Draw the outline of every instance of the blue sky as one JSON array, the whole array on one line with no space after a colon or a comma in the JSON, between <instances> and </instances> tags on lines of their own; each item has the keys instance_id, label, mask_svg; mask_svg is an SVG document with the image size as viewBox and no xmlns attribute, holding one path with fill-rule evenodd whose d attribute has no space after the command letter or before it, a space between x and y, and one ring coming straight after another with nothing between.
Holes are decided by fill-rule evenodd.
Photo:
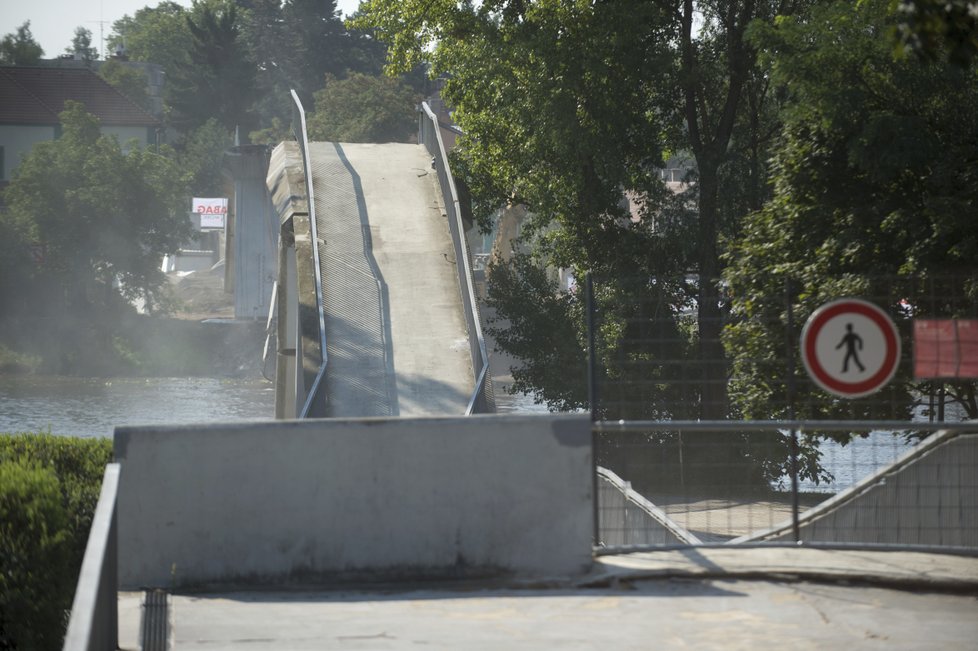
<instances>
[{"instance_id":1,"label":"blue sky","mask_svg":"<svg viewBox=\"0 0 978 651\"><path fill-rule=\"evenodd\" d=\"M100 22L105 38L111 33L111 24L127 14L131 15L144 6L157 6L158 0L0 0L0 36L13 32L27 20L31 21L30 27L35 39L45 51L45 58L55 58L69 46L76 27L82 26L92 31L93 44L101 53L100 32ZM345 15L354 12L359 5L359 0L338 0L337 6ZM191 6L191 0L174 0L183 6Z\"/></svg>"}]
</instances>

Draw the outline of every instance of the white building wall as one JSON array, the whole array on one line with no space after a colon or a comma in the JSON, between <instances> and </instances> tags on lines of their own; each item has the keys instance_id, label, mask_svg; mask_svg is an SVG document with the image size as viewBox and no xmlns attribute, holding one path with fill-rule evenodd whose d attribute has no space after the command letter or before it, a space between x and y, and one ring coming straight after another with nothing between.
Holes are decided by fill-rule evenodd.
<instances>
[{"instance_id":1,"label":"white building wall","mask_svg":"<svg viewBox=\"0 0 978 651\"><path fill-rule=\"evenodd\" d=\"M20 163L25 155L30 152L34 145L40 142L53 140L55 136L55 128L51 126L22 126L0 125L0 147L3 147L3 176L0 181L10 181L13 176L13 171Z\"/></svg>"},{"instance_id":2,"label":"white building wall","mask_svg":"<svg viewBox=\"0 0 978 651\"><path fill-rule=\"evenodd\" d=\"M56 130L54 126L12 125L0 125L0 145L3 149L3 175L0 181L11 181L15 169L36 144L55 139ZM127 142L135 138L143 147L155 143L149 142L149 132L147 126L137 126L133 127L101 127L102 134L115 136L125 152Z\"/></svg>"}]
</instances>

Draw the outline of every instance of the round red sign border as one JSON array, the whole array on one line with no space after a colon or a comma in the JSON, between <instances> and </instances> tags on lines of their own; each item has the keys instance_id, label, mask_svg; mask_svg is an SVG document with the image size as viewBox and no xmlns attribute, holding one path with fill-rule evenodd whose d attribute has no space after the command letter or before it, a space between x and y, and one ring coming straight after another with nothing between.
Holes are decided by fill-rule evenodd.
<instances>
[{"instance_id":1,"label":"round red sign border","mask_svg":"<svg viewBox=\"0 0 978 651\"><path fill-rule=\"evenodd\" d=\"M810 316L803 329L801 337L801 344L803 363L810 376L818 386L832 394L847 398L857 398L867 396L880 390L890 381L898 368L901 350L900 337L894 322L883 310L876 305L860 299L847 298L830 302L820 307ZM818 334L829 319L846 312L859 314L868 318L878 325L884 336L887 352L879 371L869 378L860 382L851 383L838 381L827 373L815 354L815 344Z\"/></svg>"}]
</instances>

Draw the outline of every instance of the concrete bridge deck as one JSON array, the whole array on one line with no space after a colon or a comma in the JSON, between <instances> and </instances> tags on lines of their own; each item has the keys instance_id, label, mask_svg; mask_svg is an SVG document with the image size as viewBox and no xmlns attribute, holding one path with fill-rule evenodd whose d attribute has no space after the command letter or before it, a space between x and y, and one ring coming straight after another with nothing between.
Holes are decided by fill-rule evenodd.
<instances>
[{"instance_id":1,"label":"concrete bridge deck","mask_svg":"<svg viewBox=\"0 0 978 651\"><path fill-rule=\"evenodd\" d=\"M330 417L463 414L475 383L458 286L452 242L430 157L422 146L407 144L358 144L313 142L309 144L318 229L329 361L326 382Z\"/></svg>"}]
</instances>

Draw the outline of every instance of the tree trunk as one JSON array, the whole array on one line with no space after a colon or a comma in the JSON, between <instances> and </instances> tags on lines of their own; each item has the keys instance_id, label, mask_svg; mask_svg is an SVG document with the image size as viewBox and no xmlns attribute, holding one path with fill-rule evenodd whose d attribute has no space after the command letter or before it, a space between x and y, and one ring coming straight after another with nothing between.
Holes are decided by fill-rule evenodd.
<instances>
[{"instance_id":1,"label":"tree trunk","mask_svg":"<svg viewBox=\"0 0 978 651\"><path fill-rule=\"evenodd\" d=\"M727 375L721 338L722 324L719 283L720 267L718 256L718 167L712 160L699 161L699 219L698 223L699 261L698 327L701 376L701 394L700 417L705 420L719 420L727 417Z\"/></svg>"}]
</instances>

